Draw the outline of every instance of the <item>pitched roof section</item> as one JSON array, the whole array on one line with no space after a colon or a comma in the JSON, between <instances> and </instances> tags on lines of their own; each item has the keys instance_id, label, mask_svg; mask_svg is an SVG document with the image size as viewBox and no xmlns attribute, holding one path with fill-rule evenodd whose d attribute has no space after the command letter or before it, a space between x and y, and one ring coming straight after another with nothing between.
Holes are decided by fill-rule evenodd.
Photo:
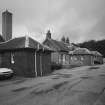
<instances>
[{"instance_id":1,"label":"pitched roof section","mask_svg":"<svg viewBox=\"0 0 105 105\"><path fill-rule=\"evenodd\" d=\"M55 51L66 51L66 52L70 51L70 49L67 44L60 41L58 41L51 39L47 39L42 43L47 46L48 46L54 50Z\"/></svg>"},{"instance_id":2,"label":"pitched roof section","mask_svg":"<svg viewBox=\"0 0 105 105\"><path fill-rule=\"evenodd\" d=\"M37 50L46 50L51 51L51 48L49 48L41 44L35 40L27 36L25 37L21 37L12 39L8 41L0 43L0 50L9 50L16 49L29 48Z\"/></svg>"},{"instance_id":3,"label":"pitched roof section","mask_svg":"<svg viewBox=\"0 0 105 105\"><path fill-rule=\"evenodd\" d=\"M91 50L90 52L87 48L78 48L73 51L70 51L69 54L75 54L78 55L76 54L80 55L91 54Z\"/></svg>"},{"instance_id":4,"label":"pitched roof section","mask_svg":"<svg viewBox=\"0 0 105 105\"><path fill-rule=\"evenodd\" d=\"M102 56L102 54L97 51L91 51L92 54L96 56Z\"/></svg>"},{"instance_id":5,"label":"pitched roof section","mask_svg":"<svg viewBox=\"0 0 105 105\"><path fill-rule=\"evenodd\" d=\"M68 49L69 47L69 51L72 51L78 48L79 48L76 44L72 43L67 44L66 42Z\"/></svg>"}]
</instances>

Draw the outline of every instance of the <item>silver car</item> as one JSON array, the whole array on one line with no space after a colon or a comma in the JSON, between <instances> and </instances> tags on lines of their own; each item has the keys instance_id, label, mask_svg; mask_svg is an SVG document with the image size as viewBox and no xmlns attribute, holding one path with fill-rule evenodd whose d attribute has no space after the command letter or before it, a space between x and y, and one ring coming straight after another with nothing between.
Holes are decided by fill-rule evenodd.
<instances>
[{"instance_id":1,"label":"silver car","mask_svg":"<svg viewBox=\"0 0 105 105\"><path fill-rule=\"evenodd\" d=\"M5 79L9 78L13 76L13 70L6 68L0 68L0 79Z\"/></svg>"}]
</instances>

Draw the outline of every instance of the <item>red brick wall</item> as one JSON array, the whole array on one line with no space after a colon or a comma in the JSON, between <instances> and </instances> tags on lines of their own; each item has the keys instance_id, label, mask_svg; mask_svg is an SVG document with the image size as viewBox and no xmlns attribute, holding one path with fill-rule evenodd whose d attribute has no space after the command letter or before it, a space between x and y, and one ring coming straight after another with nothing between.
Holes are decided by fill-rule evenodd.
<instances>
[{"instance_id":1,"label":"red brick wall","mask_svg":"<svg viewBox=\"0 0 105 105\"><path fill-rule=\"evenodd\" d=\"M79 64L80 62L80 65L92 65L93 60L93 56L89 55L70 55L70 64L72 64L74 62L75 65L76 63ZM72 60L71 58L72 56ZM81 58L82 58L82 59L81 60Z\"/></svg>"},{"instance_id":2,"label":"red brick wall","mask_svg":"<svg viewBox=\"0 0 105 105\"><path fill-rule=\"evenodd\" d=\"M8 51L4 52L2 52L0 53L1 55L1 67L3 68L7 67L5 68L11 68L11 58L10 60L11 56L11 53Z\"/></svg>"},{"instance_id":3,"label":"red brick wall","mask_svg":"<svg viewBox=\"0 0 105 105\"><path fill-rule=\"evenodd\" d=\"M46 75L50 73L51 73L51 53L43 52L39 52L41 53L37 53L36 56L37 60L36 58L36 66L37 72L37 76L41 76Z\"/></svg>"},{"instance_id":4,"label":"red brick wall","mask_svg":"<svg viewBox=\"0 0 105 105\"><path fill-rule=\"evenodd\" d=\"M57 63L59 63L59 52L53 52L51 55L51 61Z\"/></svg>"},{"instance_id":5,"label":"red brick wall","mask_svg":"<svg viewBox=\"0 0 105 105\"><path fill-rule=\"evenodd\" d=\"M14 72L15 75L19 76L30 77L34 77L36 76L35 67L35 51L33 50L23 49L25 50L12 51L12 54L14 54L14 63L11 63L11 51L6 52L8 51L4 52L6 53L1 53L2 57L2 67L9 68L11 68ZM51 53L44 52L40 53L42 52L37 52L36 55L36 62L37 76L41 76L41 72L42 70L42 75L45 75L51 73Z\"/></svg>"},{"instance_id":6,"label":"red brick wall","mask_svg":"<svg viewBox=\"0 0 105 105\"><path fill-rule=\"evenodd\" d=\"M51 54L51 61L57 63L57 64L68 65L70 61L69 60L69 55L67 53L63 52L55 52Z\"/></svg>"},{"instance_id":7,"label":"red brick wall","mask_svg":"<svg viewBox=\"0 0 105 105\"><path fill-rule=\"evenodd\" d=\"M41 74L46 75L50 73L51 73L51 53L43 53L42 56L42 67L43 73Z\"/></svg>"},{"instance_id":8,"label":"red brick wall","mask_svg":"<svg viewBox=\"0 0 105 105\"><path fill-rule=\"evenodd\" d=\"M14 62L16 63L12 64L11 65L12 70L13 69L15 74L19 76L32 77L36 76L35 75L34 66L34 52L32 51L27 51L21 50L23 51L15 51L14 54Z\"/></svg>"}]
</instances>

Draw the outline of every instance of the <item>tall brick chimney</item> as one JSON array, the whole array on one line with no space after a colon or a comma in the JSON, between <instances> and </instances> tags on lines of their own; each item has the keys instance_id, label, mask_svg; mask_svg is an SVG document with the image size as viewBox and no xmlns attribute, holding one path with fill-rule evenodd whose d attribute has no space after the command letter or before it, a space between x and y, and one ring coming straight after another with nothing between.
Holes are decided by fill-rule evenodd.
<instances>
[{"instance_id":1,"label":"tall brick chimney","mask_svg":"<svg viewBox=\"0 0 105 105\"><path fill-rule=\"evenodd\" d=\"M2 15L2 35L5 41L7 41L11 39L12 37L12 13L8 12L8 10L7 10L3 12Z\"/></svg>"}]
</instances>

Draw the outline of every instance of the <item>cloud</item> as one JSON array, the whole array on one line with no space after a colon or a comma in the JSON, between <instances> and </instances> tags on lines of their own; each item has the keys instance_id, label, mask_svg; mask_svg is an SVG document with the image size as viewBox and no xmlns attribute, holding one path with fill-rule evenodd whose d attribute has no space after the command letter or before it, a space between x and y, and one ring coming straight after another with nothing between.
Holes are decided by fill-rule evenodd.
<instances>
[{"instance_id":1,"label":"cloud","mask_svg":"<svg viewBox=\"0 0 105 105\"><path fill-rule=\"evenodd\" d=\"M27 34L29 34L37 40L42 41L45 37L46 31L49 27L51 29L52 33L52 38L59 40L63 36L61 35L69 36L71 42L81 42L86 40L95 39L100 39L104 38L105 28L104 30L105 24L104 25L105 19L105 0L0 0L0 13L6 9L6 8L10 10L13 14L13 36L15 37ZM2 21L0 17L0 25ZM1 30L1 25L0 27L0 32Z\"/></svg>"}]
</instances>

